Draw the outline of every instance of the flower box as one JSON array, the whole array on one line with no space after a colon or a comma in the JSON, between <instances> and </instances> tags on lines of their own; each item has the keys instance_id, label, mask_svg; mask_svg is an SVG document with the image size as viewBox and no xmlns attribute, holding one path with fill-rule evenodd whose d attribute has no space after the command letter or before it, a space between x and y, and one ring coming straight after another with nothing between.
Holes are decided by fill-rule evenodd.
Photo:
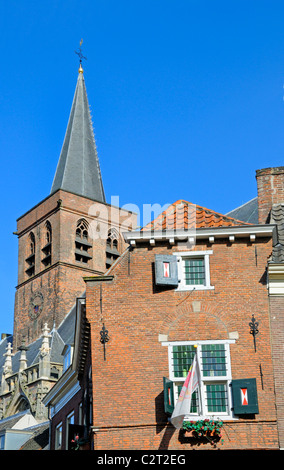
<instances>
[{"instance_id":1,"label":"flower box","mask_svg":"<svg viewBox=\"0 0 284 470\"><path fill-rule=\"evenodd\" d=\"M205 420L189 421L184 421L183 425L183 429L186 437L193 437L197 438L206 437L220 437L220 433L223 423L223 422L219 420L215 420L203 419Z\"/></svg>"}]
</instances>

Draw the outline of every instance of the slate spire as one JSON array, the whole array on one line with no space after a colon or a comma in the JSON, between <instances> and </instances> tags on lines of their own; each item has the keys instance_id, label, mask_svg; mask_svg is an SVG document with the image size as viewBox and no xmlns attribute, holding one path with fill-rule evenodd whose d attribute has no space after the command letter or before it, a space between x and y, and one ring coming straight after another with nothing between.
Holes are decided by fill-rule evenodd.
<instances>
[{"instance_id":1,"label":"slate spire","mask_svg":"<svg viewBox=\"0 0 284 470\"><path fill-rule=\"evenodd\" d=\"M50 192L52 193L59 189L62 189L101 202L105 203L105 197L100 168L96 147L89 106L81 62L79 71L76 88L65 136L52 187Z\"/></svg>"}]
</instances>

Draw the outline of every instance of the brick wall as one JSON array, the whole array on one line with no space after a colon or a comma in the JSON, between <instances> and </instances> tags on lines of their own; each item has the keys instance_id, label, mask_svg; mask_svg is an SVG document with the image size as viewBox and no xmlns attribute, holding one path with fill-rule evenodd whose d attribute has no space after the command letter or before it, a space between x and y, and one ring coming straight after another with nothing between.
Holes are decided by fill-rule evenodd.
<instances>
[{"instance_id":1,"label":"brick wall","mask_svg":"<svg viewBox=\"0 0 284 470\"><path fill-rule=\"evenodd\" d=\"M274 369L276 406L279 434L279 444L282 449L284 446L284 399L283 395L284 389L283 377L284 371L283 363L284 333L284 316L283 295L275 295L275 292L271 290L269 299L270 303L272 350ZM269 216L273 204L277 204L284 203L284 167L274 167L257 170L256 174L258 193L259 224L267 223L271 222ZM278 283L278 288L280 294L281 277ZM281 224L278 228L280 235L281 229Z\"/></svg>"},{"instance_id":2,"label":"brick wall","mask_svg":"<svg viewBox=\"0 0 284 470\"><path fill-rule=\"evenodd\" d=\"M41 273L45 268L41 261L43 257L42 250L45 243L45 225L48 220L52 228L52 263L60 262L75 264L74 253L76 230L78 220L84 218L89 225L89 242L93 245L91 250L92 258L85 267L92 271L105 272L105 244L107 236L107 231L110 226L116 227L118 232L125 231L135 228L136 220L136 215L105 204L98 203L78 195L59 190L19 218L17 222L17 231L19 239L18 254L18 286L30 279L25 272L27 265L25 260L29 253L30 246L29 239L31 231L35 237L35 274ZM125 249L126 245L121 238L121 252ZM78 261L76 266L80 266Z\"/></svg>"},{"instance_id":3,"label":"brick wall","mask_svg":"<svg viewBox=\"0 0 284 470\"><path fill-rule=\"evenodd\" d=\"M76 298L83 294L85 288L83 278L87 271L66 266L56 265L18 288L15 295L14 326L14 343L13 347L15 352L20 344L23 336L25 336L26 343L29 344L37 338L41 336L44 324L47 323L49 329L51 330L55 324L57 328L73 306ZM41 296L42 308L38 315L33 315L33 300L39 293Z\"/></svg>"},{"instance_id":4,"label":"brick wall","mask_svg":"<svg viewBox=\"0 0 284 470\"><path fill-rule=\"evenodd\" d=\"M136 222L136 216L126 211L111 207L65 191L59 190L44 200L17 220L18 246L18 284L15 299L14 322L14 351L21 342L22 335L25 335L28 342L35 340L41 333L43 325L46 321L50 329L55 325L57 327L74 304L76 297L81 296L85 288L83 277L91 274L104 272L106 268L106 237L107 229L111 226L116 227L118 232L124 231L134 227ZM93 245L90 249L91 259L86 263L75 260L75 242L77 222L82 218L86 220L89 225L89 242ZM51 266L45 266L42 261L44 256L42 249L46 243L46 221L50 223L52 231ZM31 232L35 235L35 270L33 275L29 276L26 272L28 265L26 259L30 253L30 236ZM39 315L31 317L31 301L37 292L42 298L42 310ZM126 246L121 237L120 250L123 251Z\"/></svg>"},{"instance_id":5,"label":"brick wall","mask_svg":"<svg viewBox=\"0 0 284 470\"><path fill-rule=\"evenodd\" d=\"M270 299L271 325L273 352L274 372L275 382L276 404L278 424L279 434L279 443L281 448L284 448L284 382L284 368L283 364L284 350L284 307L283 296L271 296Z\"/></svg>"},{"instance_id":6,"label":"brick wall","mask_svg":"<svg viewBox=\"0 0 284 470\"><path fill-rule=\"evenodd\" d=\"M261 224L269 223L268 217L273 204L284 202L284 167L276 167L272 168L269 168L258 170L257 169L256 173L258 196L258 200L259 222Z\"/></svg>"},{"instance_id":7,"label":"brick wall","mask_svg":"<svg viewBox=\"0 0 284 470\"><path fill-rule=\"evenodd\" d=\"M93 426L97 429L94 441L96 449L170 449L211 448L209 443L202 443L201 447L168 424L163 402L163 376L169 377L168 350L159 340L159 335L166 335L169 341L227 339L233 336L238 338L230 347L233 379L256 378L260 413L251 419L241 418L235 421L225 422L223 435L224 443L216 446L226 449L245 448L277 448L278 444L270 337L269 309L265 275L265 267L271 251L271 240L266 239L257 242L258 259L256 264L254 244L245 239L229 245L224 239L209 247L214 251L210 258L211 283L216 288L210 291L178 292L172 288L157 288L153 281L153 266L155 253L171 254L175 247L141 245L123 256L112 272L114 278L100 282L86 278L87 291L86 304L87 317L91 325L93 386ZM253 314L259 323L256 353L249 325ZM109 333L109 341L106 345L106 360L104 360L103 346L100 342L100 332L104 323ZM196 246L197 250L209 249L205 242ZM260 374L260 364L263 372L262 381Z\"/></svg>"}]
</instances>

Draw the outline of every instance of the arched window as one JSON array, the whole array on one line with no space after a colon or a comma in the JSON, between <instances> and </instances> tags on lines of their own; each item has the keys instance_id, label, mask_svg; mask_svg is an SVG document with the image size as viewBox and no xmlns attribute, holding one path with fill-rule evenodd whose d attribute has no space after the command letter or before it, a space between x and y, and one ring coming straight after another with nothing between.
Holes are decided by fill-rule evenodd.
<instances>
[{"instance_id":1,"label":"arched window","mask_svg":"<svg viewBox=\"0 0 284 470\"><path fill-rule=\"evenodd\" d=\"M52 239L52 232L51 225L49 221L47 221L45 226L46 228L46 244L51 243Z\"/></svg>"},{"instance_id":2,"label":"arched window","mask_svg":"<svg viewBox=\"0 0 284 470\"><path fill-rule=\"evenodd\" d=\"M107 270L120 255L119 238L119 234L117 230L113 228L111 228L108 232L108 236L106 242L106 268Z\"/></svg>"},{"instance_id":3,"label":"arched window","mask_svg":"<svg viewBox=\"0 0 284 470\"><path fill-rule=\"evenodd\" d=\"M77 223L76 236L77 237L87 240L88 238L88 224L86 220L82 219Z\"/></svg>"},{"instance_id":4,"label":"arched window","mask_svg":"<svg viewBox=\"0 0 284 470\"><path fill-rule=\"evenodd\" d=\"M35 273L35 237L33 232L32 231L29 235L28 244L28 255L26 259L26 266L27 264L26 274L30 277L34 275Z\"/></svg>"},{"instance_id":5,"label":"arched window","mask_svg":"<svg viewBox=\"0 0 284 470\"><path fill-rule=\"evenodd\" d=\"M42 249L43 255L42 262L45 267L51 265L51 258L52 238L52 230L51 225L49 221L47 221L45 225L44 241L44 245Z\"/></svg>"},{"instance_id":6,"label":"arched window","mask_svg":"<svg viewBox=\"0 0 284 470\"><path fill-rule=\"evenodd\" d=\"M88 233L88 227L89 229L88 222L84 219L80 219L77 224L76 230L75 245L75 260L81 262L87 264L92 257L91 252L92 245L89 240Z\"/></svg>"}]
</instances>

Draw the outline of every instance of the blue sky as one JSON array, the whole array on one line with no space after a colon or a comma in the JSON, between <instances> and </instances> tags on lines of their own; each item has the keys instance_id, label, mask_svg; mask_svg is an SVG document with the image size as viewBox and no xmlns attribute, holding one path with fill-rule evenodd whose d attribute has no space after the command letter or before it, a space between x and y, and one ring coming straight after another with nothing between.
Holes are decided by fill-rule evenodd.
<instances>
[{"instance_id":1,"label":"blue sky","mask_svg":"<svg viewBox=\"0 0 284 470\"><path fill-rule=\"evenodd\" d=\"M77 79L78 58L74 52L83 37L84 74L93 117L96 140L107 200L118 195L121 205L166 204L182 199L225 213L256 196L255 169L283 165L284 93L284 2L276 0L144 0L43 0L39 1L23 0L0 1L0 28L2 51L2 72L0 76L0 106L1 206L2 218L1 241L1 290L2 308L0 320L0 332L12 332L14 296L17 283L17 256L16 219L49 194L65 132Z\"/></svg>"}]
</instances>

